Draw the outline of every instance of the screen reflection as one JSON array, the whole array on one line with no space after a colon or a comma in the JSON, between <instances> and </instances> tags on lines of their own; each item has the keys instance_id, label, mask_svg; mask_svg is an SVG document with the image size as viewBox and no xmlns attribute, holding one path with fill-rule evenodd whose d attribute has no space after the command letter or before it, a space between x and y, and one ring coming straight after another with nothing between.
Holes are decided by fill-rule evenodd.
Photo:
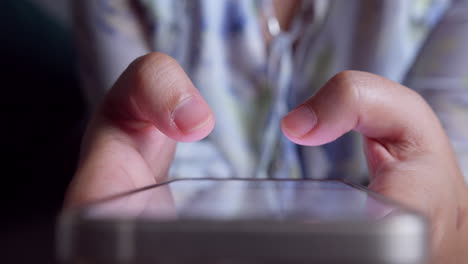
<instances>
[{"instance_id":1,"label":"screen reflection","mask_svg":"<svg viewBox=\"0 0 468 264\"><path fill-rule=\"evenodd\" d=\"M138 218L162 220L190 219L205 220L294 220L311 222L320 221L331 221L343 219L375 219L383 217L391 212L395 208L374 195L339 181L295 180L280 180L210 179L185 179L176 181L124 195L89 207L84 213L87 217L96 218Z\"/></svg>"}]
</instances>

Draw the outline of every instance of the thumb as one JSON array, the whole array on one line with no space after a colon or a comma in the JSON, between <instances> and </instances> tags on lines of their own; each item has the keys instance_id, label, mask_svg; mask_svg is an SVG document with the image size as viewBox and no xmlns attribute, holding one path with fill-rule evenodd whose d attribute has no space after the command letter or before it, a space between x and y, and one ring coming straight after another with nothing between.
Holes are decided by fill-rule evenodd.
<instances>
[{"instance_id":1,"label":"thumb","mask_svg":"<svg viewBox=\"0 0 468 264\"><path fill-rule=\"evenodd\" d=\"M214 116L207 104L190 81L188 77L175 60L161 53L151 53L134 61L124 72L110 91L98 111L94 114L86 132L77 171L68 189L66 201L67 206L75 206L106 197L159 182L165 179L173 158L176 141L196 141L208 135L214 126Z\"/></svg>"},{"instance_id":2,"label":"thumb","mask_svg":"<svg viewBox=\"0 0 468 264\"><path fill-rule=\"evenodd\" d=\"M347 71L336 75L313 97L286 115L282 121L282 130L291 141L304 145L318 145L330 142L351 130L359 131L365 138L365 151L371 178L370 190L371 189L417 210L429 217L432 227L432 247L435 260L458 258L465 252L462 245L466 245L468 201L467 189L449 141L439 121L426 102L415 92L401 85L369 73ZM451 260L439 263L456 263Z\"/></svg>"},{"instance_id":3,"label":"thumb","mask_svg":"<svg viewBox=\"0 0 468 264\"><path fill-rule=\"evenodd\" d=\"M152 125L169 137L177 141L188 142L199 140L207 136L214 127L214 117L208 105L201 96L179 64L173 58L161 53L150 53L134 61L117 81L104 103L102 109L103 113L119 125L129 125L138 128L145 124Z\"/></svg>"},{"instance_id":4,"label":"thumb","mask_svg":"<svg viewBox=\"0 0 468 264\"><path fill-rule=\"evenodd\" d=\"M431 217L440 214L440 207L447 205L452 209L458 205L452 202L457 195L461 197L466 191L465 184L450 144L440 123L428 104L415 92L399 84L369 73L349 71L340 73L334 77L313 97L290 112L282 121L282 130L289 139L296 143L304 145L321 145L332 141L351 130L361 133L365 138L365 150L371 177L370 188L387 196L421 211Z\"/></svg>"}]
</instances>

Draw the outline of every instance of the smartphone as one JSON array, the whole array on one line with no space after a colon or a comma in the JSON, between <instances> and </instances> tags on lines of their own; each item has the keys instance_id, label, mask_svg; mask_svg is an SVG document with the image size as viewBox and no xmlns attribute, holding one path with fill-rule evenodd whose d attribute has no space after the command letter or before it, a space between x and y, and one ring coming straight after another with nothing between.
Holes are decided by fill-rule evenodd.
<instances>
[{"instance_id":1,"label":"smartphone","mask_svg":"<svg viewBox=\"0 0 468 264\"><path fill-rule=\"evenodd\" d=\"M77 209L63 211L58 217L56 246L59 263L276 263L323 263L422 264L428 261L428 246L429 236L427 220L421 215L362 187L339 180L275 179L229 179L198 178L194 179L178 179L117 195Z\"/></svg>"}]
</instances>

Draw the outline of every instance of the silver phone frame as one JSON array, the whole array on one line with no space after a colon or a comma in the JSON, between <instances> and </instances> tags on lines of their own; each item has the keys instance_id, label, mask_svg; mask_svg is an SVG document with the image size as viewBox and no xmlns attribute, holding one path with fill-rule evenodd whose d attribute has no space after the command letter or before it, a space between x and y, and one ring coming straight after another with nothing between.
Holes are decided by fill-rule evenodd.
<instances>
[{"instance_id":1,"label":"silver phone frame","mask_svg":"<svg viewBox=\"0 0 468 264\"><path fill-rule=\"evenodd\" d=\"M420 214L361 186L342 180L288 179L205 178L204 178L177 179L112 196L97 202L103 202L178 181L195 180L206 180L227 181L231 180L254 181L270 180L279 181L338 181L365 192L375 198L400 208L398 214L393 214L380 220L371 221L355 220L322 222L313 224L295 221L241 220L218 221L196 220L157 221L145 219L86 219L79 213L86 208L63 210L58 217L56 233L56 254L60 263L132 263L302 263L419 264L427 263L429 258L429 227L427 219ZM275 244L271 241L282 241Z\"/></svg>"}]
</instances>

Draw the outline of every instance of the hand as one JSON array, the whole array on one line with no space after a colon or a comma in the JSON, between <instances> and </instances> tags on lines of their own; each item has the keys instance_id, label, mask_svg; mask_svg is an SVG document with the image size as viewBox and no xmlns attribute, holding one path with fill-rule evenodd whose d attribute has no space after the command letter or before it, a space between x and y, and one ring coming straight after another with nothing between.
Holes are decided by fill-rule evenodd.
<instances>
[{"instance_id":1,"label":"hand","mask_svg":"<svg viewBox=\"0 0 468 264\"><path fill-rule=\"evenodd\" d=\"M180 66L174 60L167 56L159 53L152 53L138 59L131 64L118 80L91 121L85 136L78 169L67 192L65 206L77 206L118 193L164 181L173 158L176 141L190 142L202 139L210 133L214 126L214 117L211 111Z\"/></svg>"},{"instance_id":2,"label":"hand","mask_svg":"<svg viewBox=\"0 0 468 264\"><path fill-rule=\"evenodd\" d=\"M313 97L289 113L282 121L282 129L286 136L295 143L312 146L325 144L334 140L350 130L355 130L365 137L365 151L371 178L370 189L398 201L419 211L429 217L432 228L432 250L434 263L468 263L468 190L447 137L439 121L426 102L415 92L401 85L371 74L360 72L344 72L335 76Z\"/></svg>"},{"instance_id":3,"label":"hand","mask_svg":"<svg viewBox=\"0 0 468 264\"><path fill-rule=\"evenodd\" d=\"M365 147L371 176L371 189L421 211L431 219L434 260L441 263L461 263L468 260L464 245L468 245L468 206L467 189L448 140L437 118L422 98L407 88L374 75L356 72L344 72L331 79L317 95L284 118L282 126L286 135L294 142L307 145L319 145L332 141L353 128L367 138ZM176 141L195 141L207 136L214 126L214 118L209 108L178 64L167 56L154 52L133 62L117 82L93 118L85 137L79 167L67 193L66 206L76 206L121 192L163 181L173 157Z\"/></svg>"}]
</instances>

